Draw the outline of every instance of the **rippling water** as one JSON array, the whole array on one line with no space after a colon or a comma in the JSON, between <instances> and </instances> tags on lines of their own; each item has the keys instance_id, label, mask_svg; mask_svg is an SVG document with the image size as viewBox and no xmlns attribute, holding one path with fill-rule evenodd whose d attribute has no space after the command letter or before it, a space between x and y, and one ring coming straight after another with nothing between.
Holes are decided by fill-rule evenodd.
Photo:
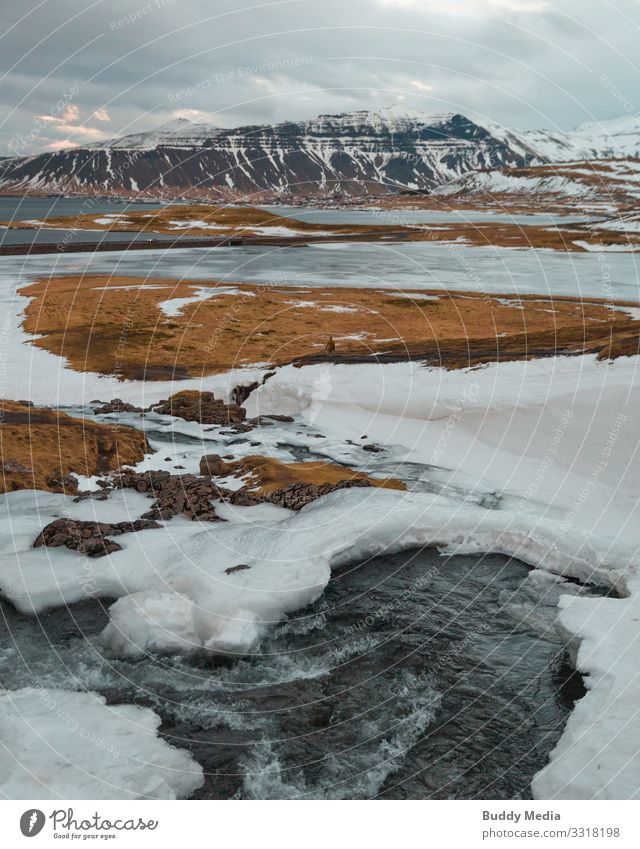
<instances>
[{"instance_id":1,"label":"rippling water","mask_svg":"<svg viewBox=\"0 0 640 849\"><path fill-rule=\"evenodd\" d=\"M209 798L374 798L527 798L532 775L544 765L581 685L565 664L564 646L554 627L556 596L527 591L532 573L521 563L498 556L445 558L425 548L373 560L337 571L320 601L277 627L255 656L239 659L151 658L139 663L106 658L94 641L107 619L99 602L88 602L30 619L3 605L0 674L7 689L30 685L99 690L112 702L133 701L153 707L163 718L162 732L172 744L189 749L206 770L206 785L197 795Z\"/></svg>"}]
</instances>

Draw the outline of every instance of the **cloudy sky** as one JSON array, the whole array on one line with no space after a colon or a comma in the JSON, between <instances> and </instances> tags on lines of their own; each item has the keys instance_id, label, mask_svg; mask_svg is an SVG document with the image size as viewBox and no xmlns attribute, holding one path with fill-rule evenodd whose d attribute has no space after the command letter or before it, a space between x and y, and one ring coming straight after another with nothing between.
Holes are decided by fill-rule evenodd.
<instances>
[{"instance_id":1,"label":"cloudy sky","mask_svg":"<svg viewBox=\"0 0 640 849\"><path fill-rule=\"evenodd\" d=\"M0 49L5 70L0 87L0 155L18 155L79 145L124 133L145 130L177 116L229 126L313 117L321 113L375 108L395 104L432 113L454 111L490 118L516 128L540 127L568 129L581 122L640 113L639 55L640 3L636 0L325 0L279 0L275 2L222 0L4 0L0 5Z\"/></svg>"}]
</instances>

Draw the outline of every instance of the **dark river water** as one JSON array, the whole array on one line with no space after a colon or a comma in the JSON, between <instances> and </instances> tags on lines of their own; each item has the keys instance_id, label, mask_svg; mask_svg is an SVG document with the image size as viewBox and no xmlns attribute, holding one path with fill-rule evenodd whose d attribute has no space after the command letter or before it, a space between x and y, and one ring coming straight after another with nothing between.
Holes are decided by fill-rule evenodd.
<instances>
[{"instance_id":1,"label":"dark river water","mask_svg":"<svg viewBox=\"0 0 640 849\"><path fill-rule=\"evenodd\" d=\"M133 701L154 708L163 718L162 733L171 744L188 749L204 767L207 779L197 798L528 798L531 778L545 763L581 690L581 680L568 666L565 648L554 627L556 596L546 598L530 591L531 571L522 563L499 556L445 558L429 548L380 557L336 572L321 600L277 627L256 655L240 659L159 657L137 662L108 659L94 641L107 619L101 602L86 602L33 619L20 615L5 603L0 621L0 676L8 690L29 685L97 690L112 703ZM523 609L535 614L523 620Z\"/></svg>"}]
</instances>

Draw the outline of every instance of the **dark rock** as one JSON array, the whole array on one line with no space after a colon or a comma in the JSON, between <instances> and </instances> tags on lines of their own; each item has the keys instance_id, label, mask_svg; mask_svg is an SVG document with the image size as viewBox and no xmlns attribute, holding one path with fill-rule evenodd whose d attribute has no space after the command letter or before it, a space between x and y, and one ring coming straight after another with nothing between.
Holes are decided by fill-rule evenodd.
<instances>
[{"instance_id":1,"label":"dark rock","mask_svg":"<svg viewBox=\"0 0 640 849\"><path fill-rule=\"evenodd\" d=\"M201 475L215 476L224 474L224 468L225 464L220 455L216 454L207 454L201 458L199 467Z\"/></svg>"},{"instance_id":2,"label":"dark rock","mask_svg":"<svg viewBox=\"0 0 640 849\"><path fill-rule=\"evenodd\" d=\"M242 405L253 391L258 388L259 384L257 381L247 385L238 385L232 390L231 397L232 402L237 405Z\"/></svg>"},{"instance_id":3,"label":"dark rock","mask_svg":"<svg viewBox=\"0 0 640 849\"><path fill-rule=\"evenodd\" d=\"M93 409L94 414L121 413L121 412L142 413L146 411L140 408L123 401L122 399L116 398Z\"/></svg>"},{"instance_id":4,"label":"dark rock","mask_svg":"<svg viewBox=\"0 0 640 849\"><path fill-rule=\"evenodd\" d=\"M6 459L1 461L1 467L3 472L8 474L23 473L32 473L33 469L25 466L16 460L14 459Z\"/></svg>"},{"instance_id":5,"label":"dark rock","mask_svg":"<svg viewBox=\"0 0 640 849\"><path fill-rule=\"evenodd\" d=\"M88 490L80 493L72 500L75 502L81 502L85 500L89 500L104 501L109 499L111 491L111 489L103 488L99 490Z\"/></svg>"},{"instance_id":6,"label":"dark rock","mask_svg":"<svg viewBox=\"0 0 640 849\"><path fill-rule=\"evenodd\" d=\"M378 453L384 450L380 446L373 444L367 444L362 446L362 450L367 451L373 453Z\"/></svg>"},{"instance_id":7,"label":"dark rock","mask_svg":"<svg viewBox=\"0 0 640 849\"><path fill-rule=\"evenodd\" d=\"M238 565L225 569L224 572L225 574L230 575L241 571L250 569L251 567L245 564L238 564Z\"/></svg>"},{"instance_id":8,"label":"dark rock","mask_svg":"<svg viewBox=\"0 0 640 849\"><path fill-rule=\"evenodd\" d=\"M77 480L72 474L68 474L64 475L54 475L46 480L47 487L48 486L60 489L64 492L71 492L75 493L77 489Z\"/></svg>"},{"instance_id":9,"label":"dark rock","mask_svg":"<svg viewBox=\"0 0 640 849\"><path fill-rule=\"evenodd\" d=\"M369 487L373 485L370 481L363 479L349 479L336 484L320 484L295 483L269 493L252 492L244 488L238 490L232 494L230 499L231 503L237 506L252 506L259 503L269 502L291 510L299 510L307 504L325 495L337 490L354 487Z\"/></svg>"},{"instance_id":10,"label":"dark rock","mask_svg":"<svg viewBox=\"0 0 640 849\"><path fill-rule=\"evenodd\" d=\"M256 425L270 425L273 421L284 422L292 422L295 420L292 416L273 414L267 415L260 415L247 420L250 423Z\"/></svg>"},{"instance_id":11,"label":"dark rock","mask_svg":"<svg viewBox=\"0 0 640 849\"><path fill-rule=\"evenodd\" d=\"M161 527L157 522L144 519L139 519L132 522L108 523L85 521L63 518L59 518L52 522L43 529L34 542L34 547L46 546L51 547L57 547L64 546L90 557L99 557L121 550L122 546L107 537L141 530Z\"/></svg>"},{"instance_id":12,"label":"dark rock","mask_svg":"<svg viewBox=\"0 0 640 849\"><path fill-rule=\"evenodd\" d=\"M254 426L252 424L245 422L235 424L229 431L220 431L221 434L225 434L234 435L248 432L252 430Z\"/></svg>"},{"instance_id":13,"label":"dark rock","mask_svg":"<svg viewBox=\"0 0 640 849\"><path fill-rule=\"evenodd\" d=\"M267 498L258 494L252 493L242 487L241 489L237 490L231 495L230 502L231 503L236 506L253 506L257 504L262 503L267 500Z\"/></svg>"},{"instance_id":14,"label":"dark rock","mask_svg":"<svg viewBox=\"0 0 640 849\"><path fill-rule=\"evenodd\" d=\"M192 520L205 521L225 521L215 514L211 501L225 499L230 495L229 491L216 485L210 479L204 479L191 474L173 475L166 471L149 471L141 473L123 472L114 479L114 485L120 488L131 488L148 493L148 497L156 499L149 511L143 515L142 519L169 519L176 515L181 514Z\"/></svg>"},{"instance_id":15,"label":"dark rock","mask_svg":"<svg viewBox=\"0 0 640 849\"><path fill-rule=\"evenodd\" d=\"M259 418L264 419L269 419L273 421L286 422L294 422L294 417L286 415L268 414L270 415L264 415Z\"/></svg>"}]
</instances>

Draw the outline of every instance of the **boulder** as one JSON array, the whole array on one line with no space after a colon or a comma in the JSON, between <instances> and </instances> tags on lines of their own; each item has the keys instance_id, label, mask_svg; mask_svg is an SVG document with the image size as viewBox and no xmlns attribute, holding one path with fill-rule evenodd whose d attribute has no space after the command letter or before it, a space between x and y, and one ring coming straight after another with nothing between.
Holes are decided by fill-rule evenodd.
<instances>
[{"instance_id":1,"label":"boulder","mask_svg":"<svg viewBox=\"0 0 640 849\"><path fill-rule=\"evenodd\" d=\"M201 457L199 468L201 476L221 476L225 474L225 469L227 465L219 454L208 454Z\"/></svg>"}]
</instances>

